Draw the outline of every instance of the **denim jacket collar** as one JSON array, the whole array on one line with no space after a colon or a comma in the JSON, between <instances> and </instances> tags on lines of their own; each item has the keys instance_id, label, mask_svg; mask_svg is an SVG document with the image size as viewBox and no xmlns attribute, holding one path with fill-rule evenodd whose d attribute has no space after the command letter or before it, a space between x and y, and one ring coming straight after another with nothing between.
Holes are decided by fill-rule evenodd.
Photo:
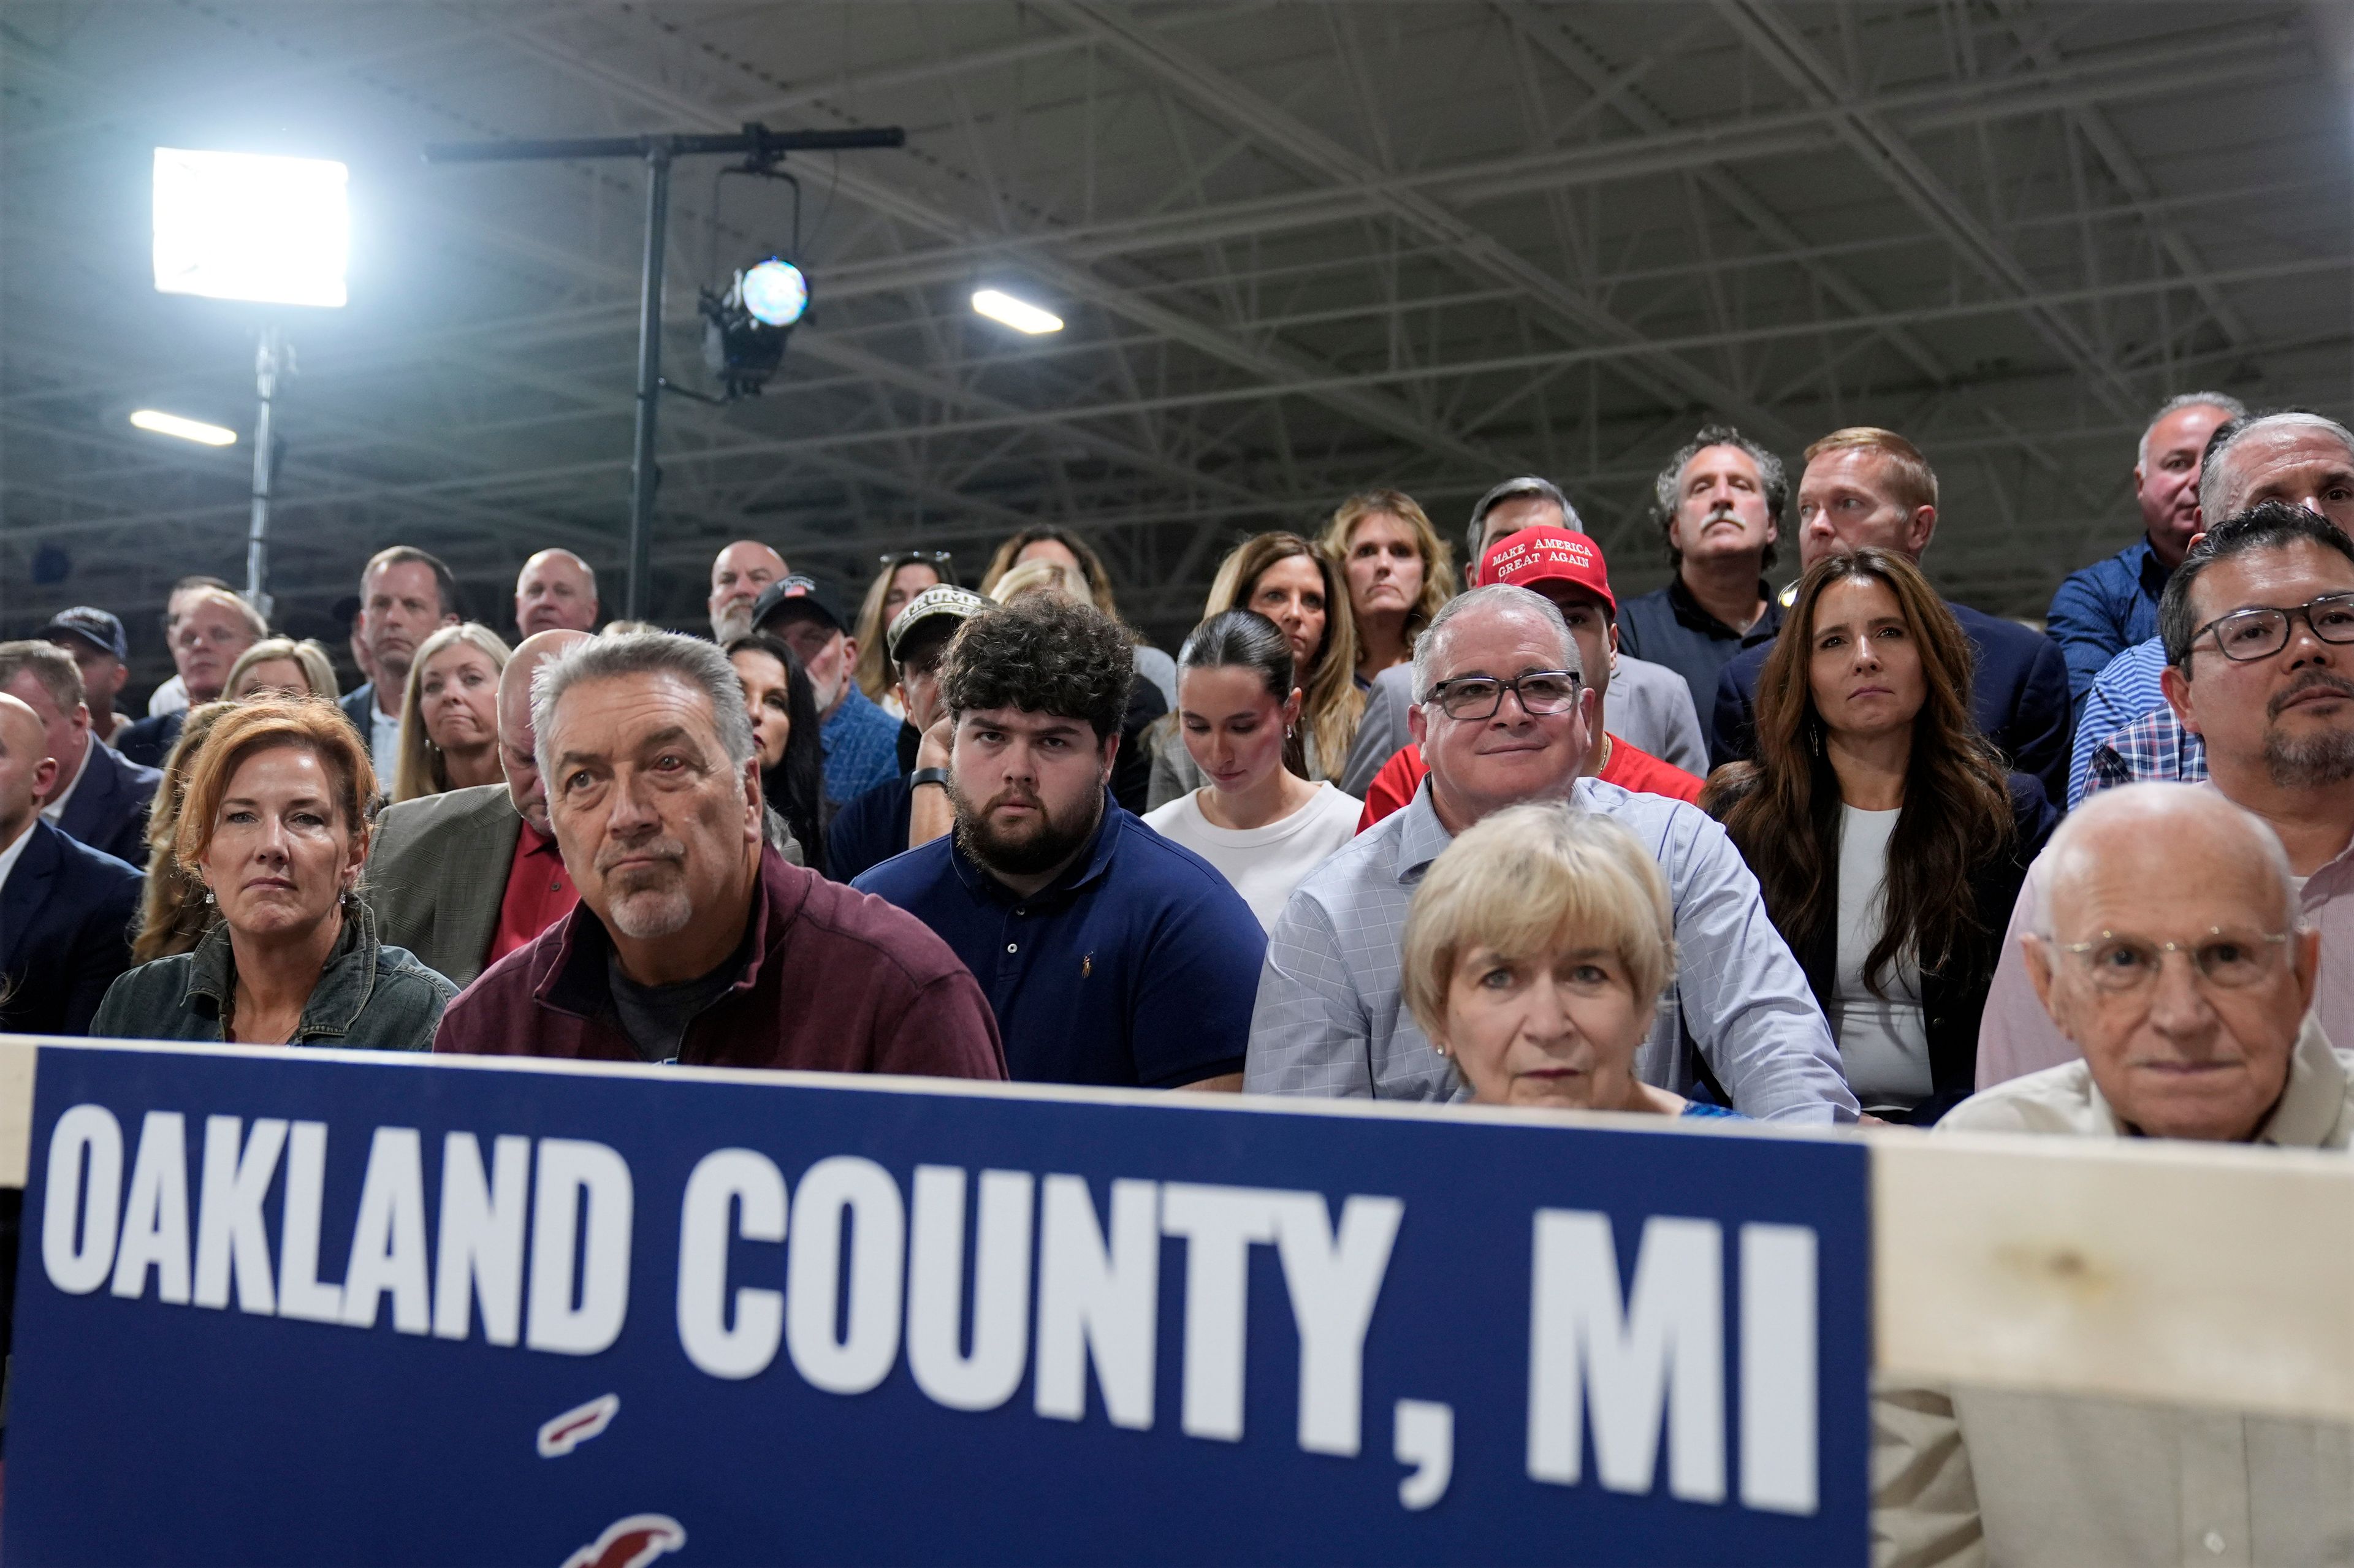
<instances>
[{"instance_id":1,"label":"denim jacket collar","mask_svg":"<svg viewBox=\"0 0 2354 1568\"><path fill-rule=\"evenodd\" d=\"M379 943L374 931L372 914L363 901L345 904L343 929L303 1009L293 1040L345 1036L365 1008L376 984ZM207 1012L217 1021L234 996L235 983L234 951L227 923L216 922L193 952L183 1004L191 1011Z\"/></svg>"}]
</instances>

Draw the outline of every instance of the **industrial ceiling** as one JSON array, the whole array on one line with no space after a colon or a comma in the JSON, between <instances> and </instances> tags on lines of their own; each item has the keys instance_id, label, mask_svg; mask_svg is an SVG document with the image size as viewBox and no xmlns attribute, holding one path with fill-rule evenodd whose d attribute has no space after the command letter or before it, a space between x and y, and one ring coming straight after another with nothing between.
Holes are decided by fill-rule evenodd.
<instances>
[{"instance_id":1,"label":"industrial ceiling","mask_svg":"<svg viewBox=\"0 0 2354 1568\"><path fill-rule=\"evenodd\" d=\"M1829 428L1876 422L1911 434L1940 471L1946 504L1926 565L1950 597L2035 618L2059 578L2137 531L2126 474L2147 411L2172 392L2207 387L2346 416L2354 398L2347 46L2333 5L1927 0L1915 4L946 4L508 3L10 0L0 38L0 631L19 635L67 603L116 608L160 673L155 614L172 577L203 570L242 581L250 458L133 431L126 412L151 406L251 429L255 334L273 322L294 345L300 373L283 388L271 580L281 622L316 632L374 548L413 542L453 564L475 614L504 628L514 572L529 550L563 544L596 565L617 613L625 548L644 175L627 162L427 166L419 149L451 140L904 125L905 150L792 157L814 303L765 396L724 407L665 398L652 601L656 619L695 624L714 550L755 536L856 592L885 547L952 547L970 576L996 537L1036 519L1087 534L1110 561L1129 618L1169 641L1193 621L1220 552L1250 531L1315 527L1351 490L1391 484L1418 496L1450 536L1494 480L1532 471L1562 482L1607 550L1622 593L1664 580L1647 498L1659 461L1704 419L1730 419L1792 458ZM270 310L153 292L148 163L157 144L298 154L350 164L355 243L348 308ZM695 291L790 240L790 193L704 158L677 164L668 254L666 376L704 391ZM970 291L993 284L1055 311L1066 330L1026 339L971 313Z\"/></svg>"}]
</instances>

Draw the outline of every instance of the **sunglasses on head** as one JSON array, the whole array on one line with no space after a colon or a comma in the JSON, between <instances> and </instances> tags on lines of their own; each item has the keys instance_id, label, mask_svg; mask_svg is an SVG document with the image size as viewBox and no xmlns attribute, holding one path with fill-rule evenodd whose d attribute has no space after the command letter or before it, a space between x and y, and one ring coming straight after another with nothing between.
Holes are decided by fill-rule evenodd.
<instances>
[{"instance_id":1,"label":"sunglasses on head","mask_svg":"<svg viewBox=\"0 0 2354 1568\"><path fill-rule=\"evenodd\" d=\"M933 568L943 584L956 586L952 552L941 550L908 550L883 554L879 558L881 567L885 572L896 571L898 567L908 565L924 565Z\"/></svg>"}]
</instances>

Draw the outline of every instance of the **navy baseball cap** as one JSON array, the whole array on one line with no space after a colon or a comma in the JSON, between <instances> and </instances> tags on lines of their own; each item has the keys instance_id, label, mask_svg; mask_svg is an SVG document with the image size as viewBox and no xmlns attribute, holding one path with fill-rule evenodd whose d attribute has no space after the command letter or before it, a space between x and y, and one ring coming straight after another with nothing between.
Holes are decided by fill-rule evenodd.
<instances>
[{"instance_id":1,"label":"navy baseball cap","mask_svg":"<svg viewBox=\"0 0 2354 1568\"><path fill-rule=\"evenodd\" d=\"M125 663L131 660L123 623L113 614L93 607L77 606L58 613L44 630L43 640L53 641L60 634L73 636Z\"/></svg>"},{"instance_id":2,"label":"navy baseball cap","mask_svg":"<svg viewBox=\"0 0 2354 1568\"><path fill-rule=\"evenodd\" d=\"M831 598L815 579L804 574L795 573L778 579L763 590L753 607L752 624L757 629L764 629L772 619L780 619L787 614L806 614L819 620L835 630L846 633L851 630Z\"/></svg>"}]
</instances>

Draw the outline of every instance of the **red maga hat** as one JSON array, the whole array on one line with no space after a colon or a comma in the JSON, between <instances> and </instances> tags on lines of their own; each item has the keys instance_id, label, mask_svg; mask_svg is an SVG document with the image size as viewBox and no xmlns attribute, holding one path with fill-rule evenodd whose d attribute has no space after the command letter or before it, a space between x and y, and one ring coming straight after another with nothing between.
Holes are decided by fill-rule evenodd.
<instances>
[{"instance_id":1,"label":"red maga hat","mask_svg":"<svg viewBox=\"0 0 2354 1568\"><path fill-rule=\"evenodd\" d=\"M1592 536L1554 527L1536 527L1509 535L1493 543L1479 563L1479 581L1483 585L1507 584L1532 588L1538 582L1550 579L1567 582L1597 595L1615 616L1616 605L1602 552Z\"/></svg>"}]
</instances>

